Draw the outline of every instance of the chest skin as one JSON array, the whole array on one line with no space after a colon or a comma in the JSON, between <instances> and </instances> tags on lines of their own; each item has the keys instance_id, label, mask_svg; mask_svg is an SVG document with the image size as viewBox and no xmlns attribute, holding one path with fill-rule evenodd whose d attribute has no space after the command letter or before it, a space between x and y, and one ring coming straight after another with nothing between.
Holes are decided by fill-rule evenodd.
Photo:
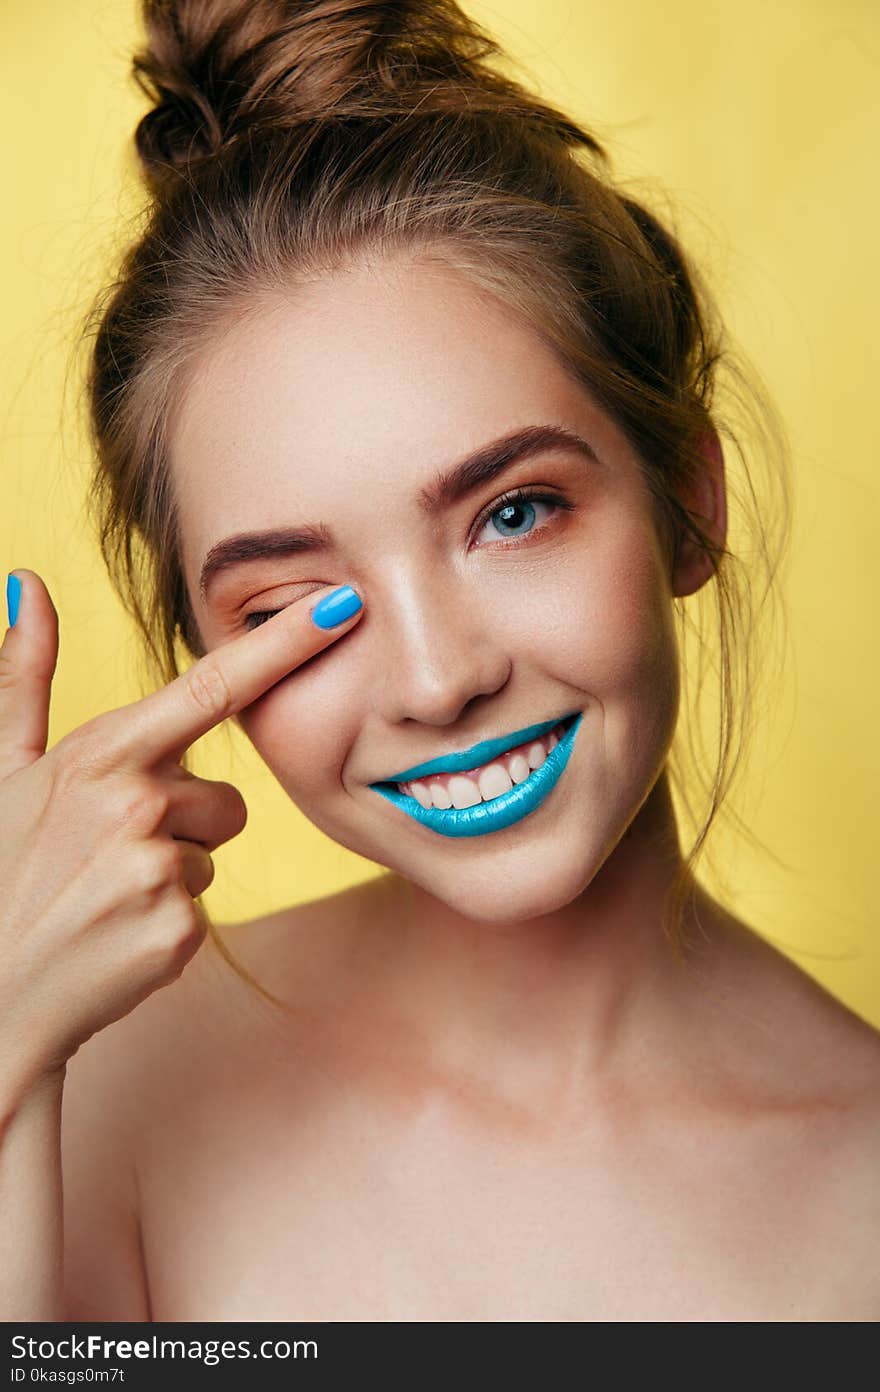
<instances>
[{"instance_id":1,"label":"chest skin","mask_svg":"<svg viewBox=\"0 0 880 1392\"><path fill-rule=\"evenodd\" d=\"M737 921L704 911L703 924L734 926L711 993L702 976L662 1040L656 1039L626 1076L546 1101L533 1090L503 1097L491 1069L432 1072L363 986L369 960L362 951L383 909L375 884L222 932L238 961L294 1005L284 1029L208 944L172 989L158 993L129 1017L121 1035L137 1117L136 1170L144 1257L154 1320L483 1321L833 1321L880 1319L880 1036Z\"/></svg>"},{"instance_id":2,"label":"chest skin","mask_svg":"<svg viewBox=\"0 0 880 1392\"><path fill-rule=\"evenodd\" d=\"M260 1075L219 1067L214 1084L182 1097L145 1135L138 1161L145 1257L154 1320L552 1321L752 1321L877 1319L878 1314L876 1198L861 1191L861 1167L840 1147L841 1118L833 1108L752 1113L620 1108L574 1118L550 1135L511 1113L502 1128L493 1116L491 1130L447 1096L427 1095L389 1105L335 1067L266 1067Z\"/></svg>"}]
</instances>

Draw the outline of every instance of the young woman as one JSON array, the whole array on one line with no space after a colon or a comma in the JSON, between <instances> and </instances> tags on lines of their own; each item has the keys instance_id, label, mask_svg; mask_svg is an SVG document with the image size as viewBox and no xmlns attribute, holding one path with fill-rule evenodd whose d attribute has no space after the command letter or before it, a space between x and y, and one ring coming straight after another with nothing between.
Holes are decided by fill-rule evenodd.
<instances>
[{"instance_id":1,"label":"young woman","mask_svg":"<svg viewBox=\"0 0 880 1392\"><path fill-rule=\"evenodd\" d=\"M740 446L713 403L717 376L730 362L709 301L673 234L613 182L596 139L490 66L497 47L453 2L145 0L148 43L134 69L155 103L136 131L152 201L149 222L92 316L90 406L98 466L92 495L104 557L163 680L144 700L94 718L46 751L49 691L58 651L58 616L39 574L17 568L0 660L2 1203L4 1318L143 1320L848 1320L880 1317L879 1036L704 891L693 867L730 775L731 739L722 739L708 816L694 846L682 850L671 795L671 753L682 705L680 624L688 597L717 593L723 730L734 728L736 671L748 673L750 572L726 546L730 492L722 444ZM197 899L213 879L212 852L243 830L247 809L234 786L193 776L186 750L223 719L236 720L294 802L329 836L384 868L370 883L246 923L209 925Z\"/></svg>"}]
</instances>

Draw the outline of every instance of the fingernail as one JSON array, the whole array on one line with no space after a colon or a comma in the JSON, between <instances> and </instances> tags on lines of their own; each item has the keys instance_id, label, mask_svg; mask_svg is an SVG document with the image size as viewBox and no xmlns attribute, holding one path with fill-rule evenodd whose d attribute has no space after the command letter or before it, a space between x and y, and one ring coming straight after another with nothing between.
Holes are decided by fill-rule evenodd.
<instances>
[{"instance_id":1,"label":"fingernail","mask_svg":"<svg viewBox=\"0 0 880 1392\"><path fill-rule=\"evenodd\" d=\"M343 586L325 597L311 610L311 617L317 626L326 630L339 625L355 614L362 606L362 600L351 586Z\"/></svg>"},{"instance_id":2,"label":"fingernail","mask_svg":"<svg viewBox=\"0 0 880 1392\"><path fill-rule=\"evenodd\" d=\"M9 627L14 626L18 618L22 586L19 578L10 573L7 578L6 595Z\"/></svg>"}]
</instances>

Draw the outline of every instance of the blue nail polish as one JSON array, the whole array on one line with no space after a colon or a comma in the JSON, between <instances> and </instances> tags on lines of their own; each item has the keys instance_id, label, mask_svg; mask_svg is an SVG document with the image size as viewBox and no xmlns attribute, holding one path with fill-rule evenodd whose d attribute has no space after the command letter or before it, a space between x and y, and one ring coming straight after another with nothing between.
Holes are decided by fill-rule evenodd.
<instances>
[{"instance_id":1,"label":"blue nail polish","mask_svg":"<svg viewBox=\"0 0 880 1392\"><path fill-rule=\"evenodd\" d=\"M362 606L362 601L351 586L343 586L321 600L310 613L316 626L326 630L339 625L355 614Z\"/></svg>"},{"instance_id":2,"label":"blue nail polish","mask_svg":"<svg viewBox=\"0 0 880 1392\"><path fill-rule=\"evenodd\" d=\"M9 573L7 580L6 595L9 627L14 626L18 617L22 585L19 578Z\"/></svg>"}]
</instances>

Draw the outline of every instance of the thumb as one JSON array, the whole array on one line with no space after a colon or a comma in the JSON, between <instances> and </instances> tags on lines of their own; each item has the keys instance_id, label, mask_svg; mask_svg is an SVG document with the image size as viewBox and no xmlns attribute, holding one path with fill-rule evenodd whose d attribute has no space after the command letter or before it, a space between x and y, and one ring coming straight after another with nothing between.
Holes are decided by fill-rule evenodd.
<instances>
[{"instance_id":1,"label":"thumb","mask_svg":"<svg viewBox=\"0 0 880 1392\"><path fill-rule=\"evenodd\" d=\"M48 736L50 691L58 655L58 616L45 584L34 571L19 569L10 573L7 585L7 606L11 623L0 646L0 779L34 762L45 753Z\"/></svg>"}]
</instances>

